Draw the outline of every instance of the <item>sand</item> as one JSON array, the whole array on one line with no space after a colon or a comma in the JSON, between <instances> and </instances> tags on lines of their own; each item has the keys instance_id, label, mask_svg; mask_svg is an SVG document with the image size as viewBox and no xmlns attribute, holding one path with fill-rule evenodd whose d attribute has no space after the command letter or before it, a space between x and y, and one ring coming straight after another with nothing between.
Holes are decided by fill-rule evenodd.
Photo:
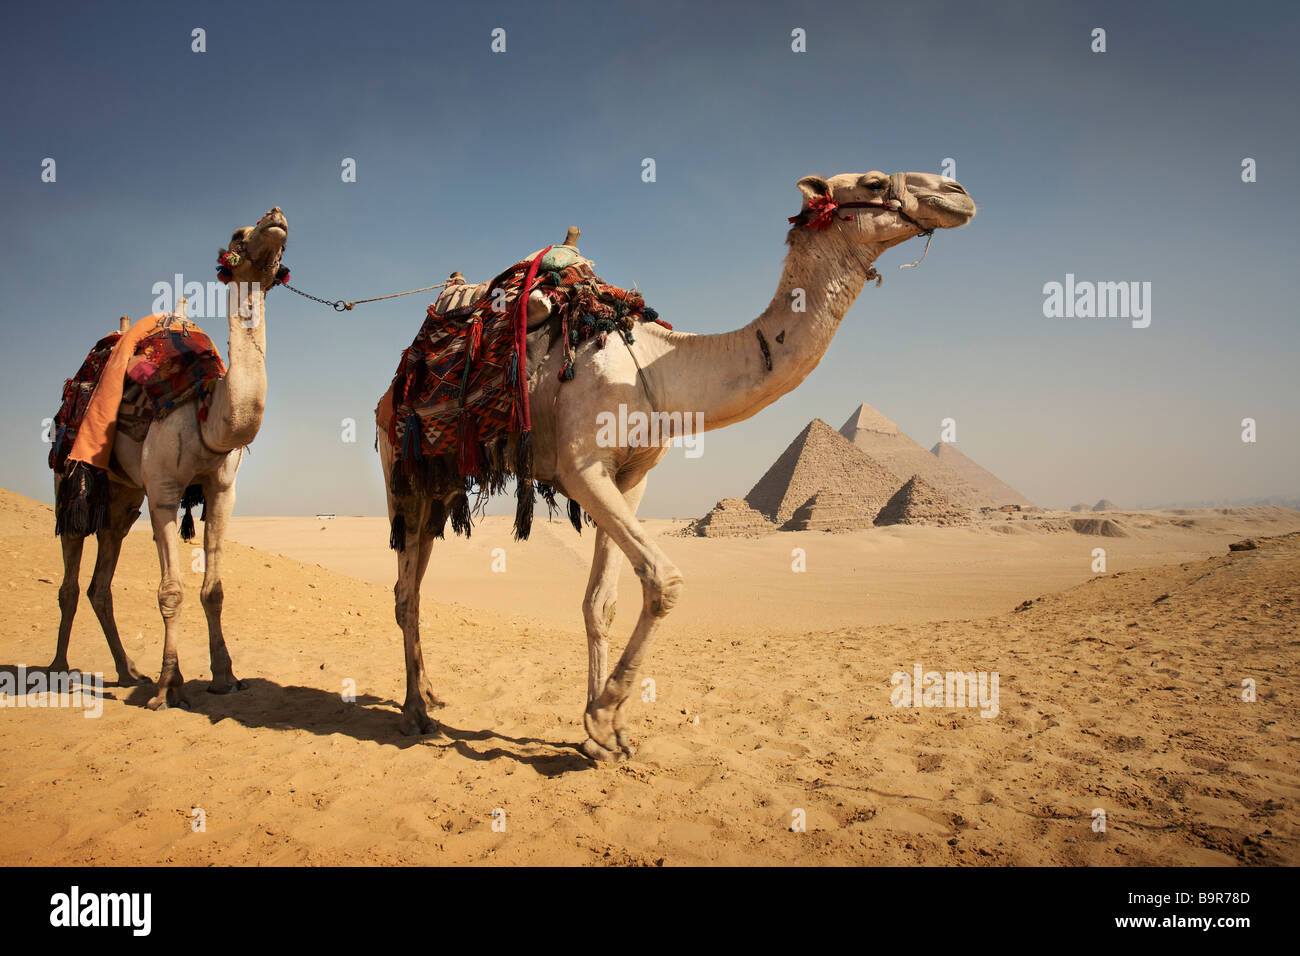
<instances>
[{"instance_id":1,"label":"sand","mask_svg":"<svg viewBox=\"0 0 1300 956\"><path fill-rule=\"evenodd\" d=\"M442 708L443 733L415 740L396 733L404 670L390 594L394 564L383 519L235 519L226 563L226 633L237 672L250 689L228 697L207 696L207 639L193 574L183 614L180 660L193 710L146 711L151 690L109 686L100 719L69 708L0 708L0 863L7 864L491 864L1300 864L1293 701L1300 684L1300 534L1300 514L1279 508L1177 513L1107 513L1130 532L1123 539L1023 528L1000 534L989 520L970 528L887 527L848 534L780 533L754 539L673 538L682 521L649 523L686 576L685 597L666 623L644 676L654 679L654 698L630 705L640 752L632 762L597 766L578 754L587 657L578 609L593 535L542 522L527 545L509 541L506 518L487 519L471 539L439 544L424 591L425 654ZM0 494L0 672L49 662L54 645L60 560L49 508L8 493ZM155 676L161 653L156 557L146 528L127 539L114 596L127 652ZM892 707L891 676L923 669L999 672L998 716L963 708ZM84 598L72 636L72 665L113 674L107 648ZM627 569L614 645L621 650L639 600ZM1107 549L1107 573L1091 572L1092 548ZM1228 543L1250 535L1261 547L1229 554ZM793 548L804 549L807 573L791 571ZM490 570L495 547L505 548L506 573ZM1256 681L1258 700L1242 702L1242 679ZM206 830L193 831L193 808L204 810ZM81 584L88 583L94 548L88 545ZM505 832L493 831L493 810L504 811ZM1106 812L1106 832L1094 831L1096 809ZM790 830L802 810L806 832Z\"/></svg>"}]
</instances>

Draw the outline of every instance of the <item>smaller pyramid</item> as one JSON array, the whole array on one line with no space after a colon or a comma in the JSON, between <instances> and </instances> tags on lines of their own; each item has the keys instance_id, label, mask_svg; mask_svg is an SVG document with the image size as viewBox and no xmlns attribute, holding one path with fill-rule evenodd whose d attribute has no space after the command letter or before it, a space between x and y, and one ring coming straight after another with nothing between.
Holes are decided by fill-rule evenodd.
<instances>
[{"instance_id":1,"label":"smaller pyramid","mask_svg":"<svg viewBox=\"0 0 1300 956\"><path fill-rule=\"evenodd\" d=\"M727 498L718 502L714 508L704 516L688 525L683 533L688 536L717 537L755 537L775 532L775 526L742 499Z\"/></svg>"},{"instance_id":2,"label":"smaller pyramid","mask_svg":"<svg viewBox=\"0 0 1300 956\"><path fill-rule=\"evenodd\" d=\"M969 511L955 505L945 496L918 475L913 475L894 495L875 518L875 525L914 524L945 526L971 524L972 517Z\"/></svg>"},{"instance_id":3,"label":"smaller pyramid","mask_svg":"<svg viewBox=\"0 0 1300 956\"><path fill-rule=\"evenodd\" d=\"M813 531L846 532L870 529L874 526L874 509L864 505L861 495L824 490L815 494L797 508L791 518L780 527L780 531Z\"/></svg>"},{"instance_id":4,"label":"smaller pyramid","mask_svg":"<svg viewBox=\"0 0 1300 956\"><path fill-rule=\"evenodd\" d=\"M900 479L820 419L813 419L796 437L745 497L746 503L780 526L791 519L796 509L820 492L827 491L842 494L857 499L856 509L873 516L898 486Z\"/></svg>"},{"instance_id":5,"label":"smaller pyramid","mask_svg":"<svg viewBox=\"0 0 1300 956\"><path fill-rule=\"evenodd\" d=\"M1072 506L1069 510L1072 512L1087 512L1092 510L1091 507L1084 503L1079 503Z\"/></svg>"},{"instance_id":6,"label":"smaller pyramid","mask_svg":"<svg viewBox=\"0 0 1300 956\"><path fill-rule=\"evenodd\" d=\"M1096 503L1092 508L1092 512L1100 512L1113 510L1117 510L1117 506L1108 499L1103 498Z\"/></svg>"}]
</instances>

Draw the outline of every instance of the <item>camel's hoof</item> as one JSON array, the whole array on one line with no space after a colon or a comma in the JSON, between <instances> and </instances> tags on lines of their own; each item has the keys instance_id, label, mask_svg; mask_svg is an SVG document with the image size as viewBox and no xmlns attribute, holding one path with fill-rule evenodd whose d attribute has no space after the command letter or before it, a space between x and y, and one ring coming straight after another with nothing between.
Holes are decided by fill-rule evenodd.
<instances>
[{"instance_id":1,"label":"camel's hoof","mask_svg":"<svg viewBox=\"0 0 1300 956\"><path fill-rule=\"evenodd\" d=\"M627 755L620 751L612 751L604 747L589 737L581 745L582 752L592 760L604 762L615 762L625 759Z\"/></svg>"},{"instance_id":2,"label":"camel's hoof","mask_svg":"<svg viewBox=\"0 0 1300 956\"><path fill-rule=\"evenodd\" d=\"M437 723L424 714L404 714L399 725L399 731L406 736L421 736L435 734L439 729Z\"/></svg>"},{"instance_id":3,"label":"camel's hoof","mask_svg":"<svg viewBox=\"0 0 1300 956\"><path fill-rule=\"evenodd\" d=\"M616 739L619 745L621 752L628 758L634 757L637 751L629 735L624 730L616 730Z\"/></svg>"},{"instance_id":4,"label":"camel's hoof","mask_svg":"<svg viewBox=\"0 0 1300 956\"><path fill-rule=\"evenodd\" d=\"M140 686L152 684L152 679L146 675L136 672L129 672L127 673L119 673L117 679L118 686Z\"/></svg>"},{"instance_id":5,"label":"camel's hoof","mask_svg":"<svg viewBox=\"0 0 1300 956\"><path fill-rule=\"evenodd\" d=\"M151 711L162 711L174 707L188 711L192 709L188 701L182 698L174 701L168 701L165 696L159 696L148 701L146 705Z\"/></svg>"},{"instance_id":6,"label":"camel's hoof","mask_svg":"<svg viewBox=\"0 0 1300 956\"><path fill-rule=\"evenodd\" d=\"M242 680L236 679L230 682L224 682L220 683L214 682L210 683L207 689L208 693L216 695L226 695L244 691L248 689L248 685Z\"/></svg>"}]
</instances>

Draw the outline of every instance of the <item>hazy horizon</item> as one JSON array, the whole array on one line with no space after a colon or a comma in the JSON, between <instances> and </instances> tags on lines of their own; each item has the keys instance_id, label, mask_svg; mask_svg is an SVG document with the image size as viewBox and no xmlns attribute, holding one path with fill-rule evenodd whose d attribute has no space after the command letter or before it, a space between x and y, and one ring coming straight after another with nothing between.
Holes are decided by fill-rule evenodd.
<instances>
[{"instance_id":1,"label":"hazy horizon","mask_svg":"<svg viewBox=\"0 0 1300 956\"><path fill-rule=\"evenodd\" d=\"M1246 3L1230 18L1208 4L911 5L873 10L858 4L566 5L564 17L537 6L330 5L167 5L14 7L1 45L17 86L3 105L4 230L0 269L8 307L0 325L5 454L0 486L49 502L53 492L41 422L57 412L63 383L121 314L148 315L157 282L213 280L216 249L274 204L286 211L293 285L324 298L361 299L439 282L456 268L476 282L579 225L581 249L608 282L637 289L678 330L711 334L745 324L765 308L777 284L799 177L876 169L943 172L947 158L981 210L969 227L938 235L920 268L899 270L922 252L913 240L878 261L885 285L865 288L821 364L799 388L746 422L707 435L699 459L675 449L651 476L641 515L693 517L748 490L812 417L838 428L860 403L872 405L928 450L953 418L959 450L1039 505L1058 508L1108 497L1121 507L1300 496L1294 239L1287 224L1296 170L1296 8ZM373 409L422 320L428 294L366 305L340 314L279 289L267 299L269 399L262 429L240 471L236 515L384 514L384 492L374 440ZM1138 282L1150 320L1045 316L1046 284ZM224 318L199 320L225 353ZM507 52L491 53L492 29L507 30ZM807 53L790 50L793 29L807 30ZM206 53L191 52L193 28L206 29ZM643 157L656 159L656 182L641 181ZM1095 27L1106 29L1106 53L1090 51ZM1242 442L1242 419L1256 420L1257 442ZM356 160L356 183L340 180L345 158ZM44 158L57 161L57 181L42 182ZM356 442L341 441L343 419L356 420ZM1242 182L1243 159L1255 160L1258 181ZM224 25L255 24L253 43ZM1221 50L1250 50L1247 67Z\"/></svg>"}]
</instances>

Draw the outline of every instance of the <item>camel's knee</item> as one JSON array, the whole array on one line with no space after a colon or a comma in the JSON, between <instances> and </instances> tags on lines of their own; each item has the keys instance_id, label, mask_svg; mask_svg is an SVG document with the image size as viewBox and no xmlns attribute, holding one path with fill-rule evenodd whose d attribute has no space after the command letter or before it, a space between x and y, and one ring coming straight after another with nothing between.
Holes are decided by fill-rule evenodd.
<instances>
[{"instance_id":1,"label":"camel's knee","mask_svg":"<svg viewBox=\"0 0 1300 956\"><path fill-rule=\"evenodd\" d=\"M613 589L605 591L597 591L588 595L584 601L583 608L584 620L589 631L603 635L607 633L611 627L615 618L617 599L617 592Z\"/></svg>"},{"instance_id":2,"label":"camel's knee","mask_svg":"<svg viewBox=\"0 0 1300 956\"><path fill-rule=\"evenodd\" d=\"M668 565L662 568L655 568L643 576L643 589L644 605L646 612L655 617L663 617L673 608L679 599L684 582L681 573L675 566Z\"/></svg>"},{"instance_id":3,"label":"camel's knee","mask_svg":"<svg viewBox=\"0 0 1300 956\"><path fill-rule=\"evenodd\" d=\"M419 599L418 592L408 588L399 583L394 589L395 605L395 616L397 624L404 629L418 617L419 609Z\"/></svg>"},{"instance_id":4,"label":"camel's knee","mask_svg":"<svg viewBox=\"0 0 1300 956\"><path fill-rule=\"evenodd\" d=\"M92 607L97 616L101 619L112 612L112 605L111 588L109 584L92 581L87 591L87 596Z\"/></svg>"},{"instance_id":5,"label":"camel's knee","mask_svg":"<svg viewBox=\"0 0 1300 956\"><path fill-rule=\"evenodd\" d=\"M79 599L80 591L78 584L74 579L63 583L58 592L58 600L61 612L66 613L75 609Z\"/></svg>"},{"instance_id":6,"label":"camel's knee","mask_svg":"<svg viewBox=\"0 0 1300 956\"><path fill-rule=\"evenodd\" d=\"M183 587L179 581L172 579L164 579L158 590L158 603L160 611L164 619L170 619L179 615L183 603L184 593Z\"/></svg>"},{"instance_id":7,"label":"camel's knee","mask_svg":"<svg viewBox=\"0 0 1300 956\"><path fill-rule=\"evenodd\" d=\"M200 601L206 612L220 613L223 607L224 591L222 583L218 580L202 586L200 593Z\"/></svg>"}]
</instances>

